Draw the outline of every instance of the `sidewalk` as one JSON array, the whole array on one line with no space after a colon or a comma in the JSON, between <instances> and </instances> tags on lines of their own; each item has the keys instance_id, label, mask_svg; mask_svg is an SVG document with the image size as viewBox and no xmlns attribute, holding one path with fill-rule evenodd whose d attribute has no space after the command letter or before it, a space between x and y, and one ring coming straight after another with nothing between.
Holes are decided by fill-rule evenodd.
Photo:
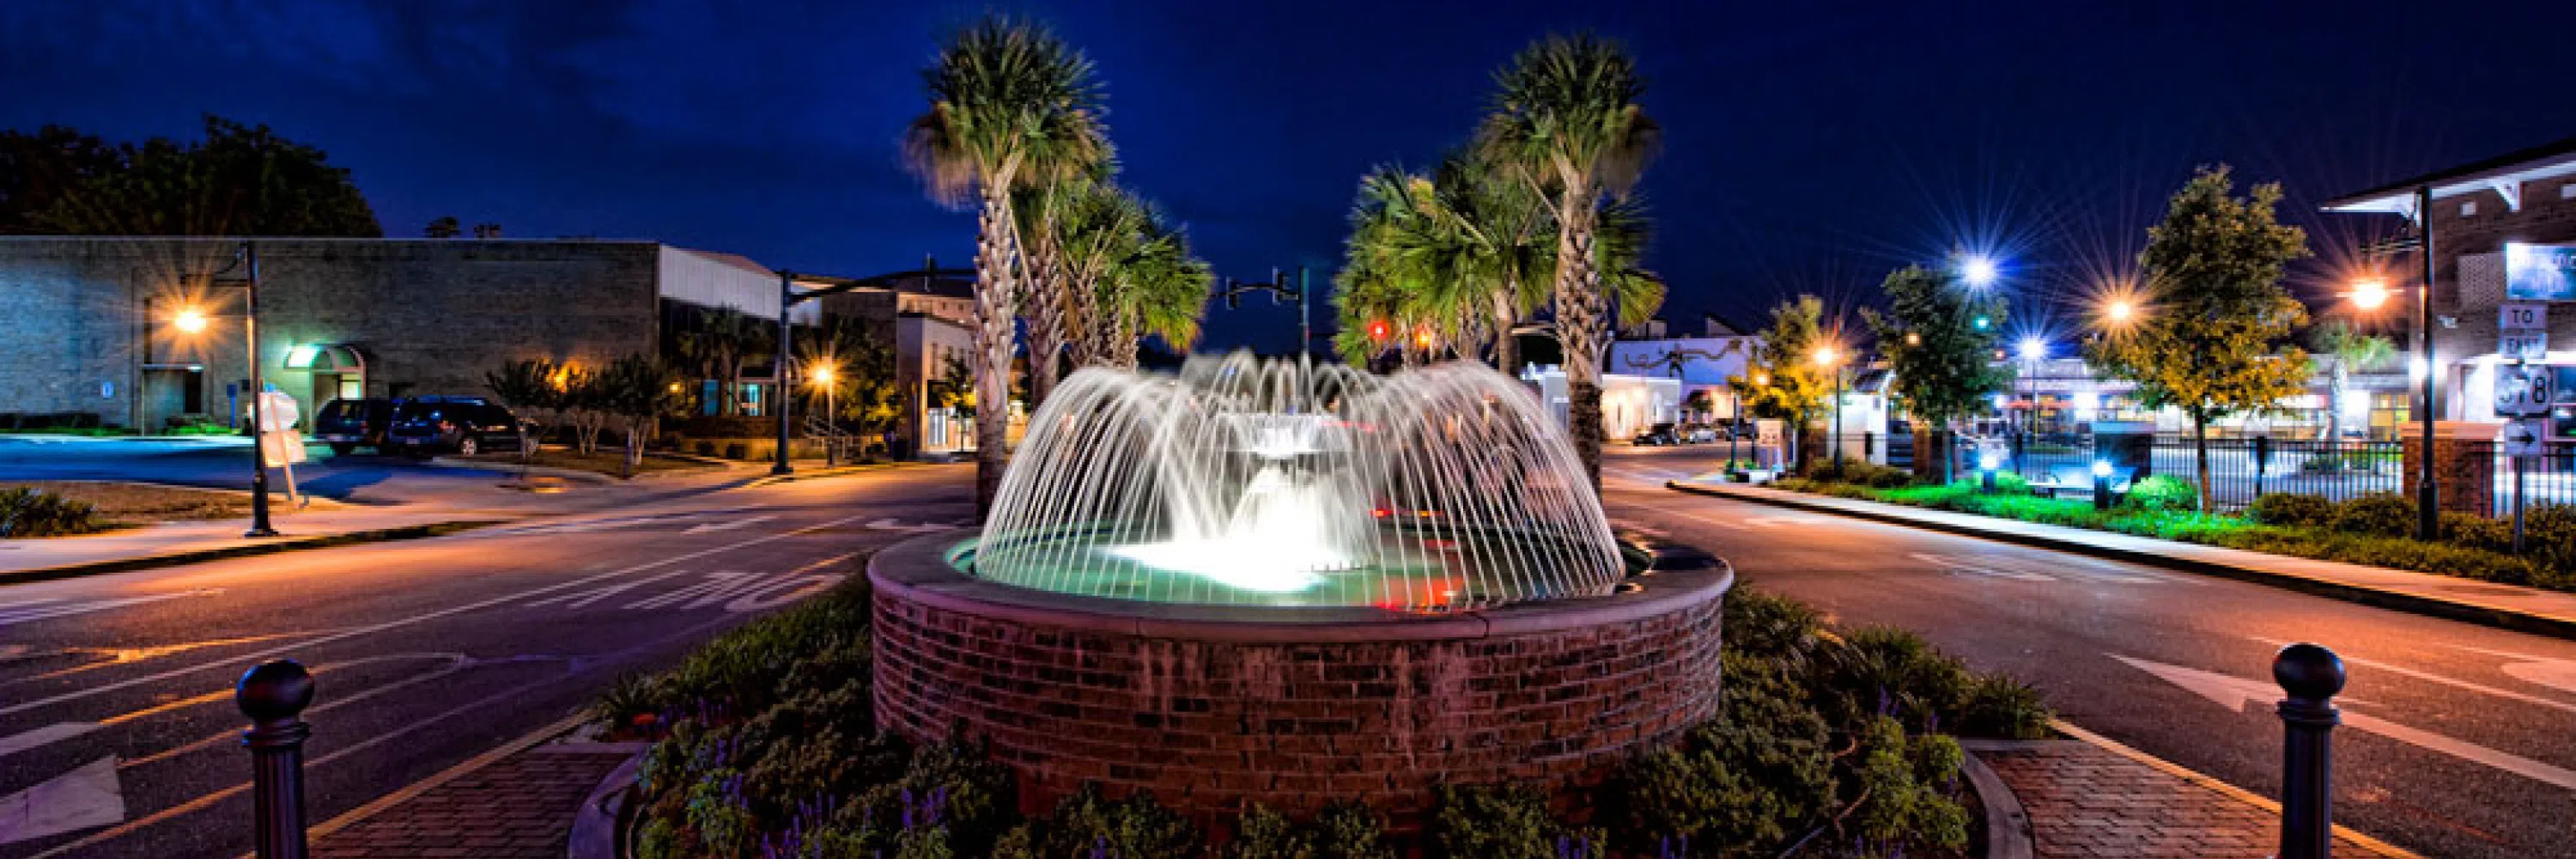
<instances>
[{"instance_id":1,"label":"sidewalk","mask_svg":"<svg viewBox=\"0 0 2576 859\"><path fill-rule=\"evenodd\" d=\"M350 506L289 512L282 494L275 498L272 525L282 536L259 539L244 538L250 518L163 523L82 536L0 540L0 584L88 574L353 543L430 537L508 521L511 517L486 511L455 511L429 507L381 508Z\"/></svg>"},{"instance_id":2,"label":"sidewalk","mask_svg":"<svg viewBox=\"0 0 2576 859\"><path fill-rule=\"evenodd\" d=\"M585 802L604 780L647 748L641 743L550 742L471 762L307 830L311 857L320 859L562 859L568 855L568 839Z\"/></svg>"},{"instance_id":3,"label":"sidewalk","mask_svg":"<svg viewBox=\"0 0 2576 859\"><path fill-rule=\"evenodd\" d=\"M1693 480L1667 482L1667 487L1677 491L1867 519L2171 569L2245 580L2364 604L2564 638L2576 638L2576 594L2438 575L2277 555L2083 529L1732 484Z\"/></svg>"},{"instance_id":4,"label":"sidewalk","mask_svg":"<svg viewBox=\"0 0 2576 859\"><path fill-rule=\"evenodd\" d=\"M2279 845L2279 808L2272 801L2090 734L2074 739L2030 741L1963 741L1962 746L1989 768L2019 805L2029 853L1991 850L1993 859L2091 859L2095 857L2192 857L2196 859L2269 859ZM2418 855L2338 826L2333 851L2336 856L2412 859Z\"/></svg>"}]
</instances>

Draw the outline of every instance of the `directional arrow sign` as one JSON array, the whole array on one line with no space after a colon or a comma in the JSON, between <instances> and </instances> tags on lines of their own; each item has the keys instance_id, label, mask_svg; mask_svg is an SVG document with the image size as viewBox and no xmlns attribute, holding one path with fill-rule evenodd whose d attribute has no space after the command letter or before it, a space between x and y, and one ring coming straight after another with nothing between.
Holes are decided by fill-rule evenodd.
<instances>
[{"instance_id":1,"label":"directional arrow sign","mask_svg":"<svg viewBox=\"0 0 2576 859\"><path fill-rule=\"evenodd\" d=\"M2503 432L2503 453L2509 456L2535 456L2544 454L2545 418L2519 418L2508 423Z\"/></svg>"},{"instance_id":2,"label":"directional arrow sign","mask_svg":"<svg viewBox=\"0 0 2576 859\"><path fill-rule=\"evenodd\" d=\"M2576 790L2576 772L2464 741L2346 710L2342 715L2342 724L2355 730L2366 732L2566 789ZM2232 711L2242 712L2249 705L2272 704L2285 694L2273 684L2113 654L2113 658L2208 699Z\"/></svg>"}]
</instances>

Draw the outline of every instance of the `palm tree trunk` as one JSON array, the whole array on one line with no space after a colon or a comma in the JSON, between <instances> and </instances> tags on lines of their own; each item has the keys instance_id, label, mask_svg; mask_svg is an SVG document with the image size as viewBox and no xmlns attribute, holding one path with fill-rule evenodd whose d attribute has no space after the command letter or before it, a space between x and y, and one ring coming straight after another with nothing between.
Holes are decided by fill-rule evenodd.
<instances>
[{"instance_id":1,"label":"palm tree trunk","mask_svg":"<svg viewBox=\"0 0 2576 859\"><path fill-rule=\"evenodd\" d=\"M1022 302L1028 312L1028 408L1033 414L1047 398L1058 380L1058 363L1065 338L1065 313L1062 274L1056 268L1056 257L1052 238L1043 234L1025 260L1026 287Z\"/></svg>"},{"instance_id":2,"label":"palm tree trunk","mask_svg":"<svg viewBox=\"0 0 2576 859\"><path fill-rule=\"evenodd\" d=\"M999 490L1007 460L1005 444L1008 413L1009 378L1015 298L1008 235L1012 216L1003 182L985 181L979 223L973 327L975 407L977 452L976 510L979 521L988 514Z\"/></svg>"},{"instance_id":3,"label":"palm tree trunk","mask_svg":"<svg viewBox=\"0 0 2576 859\"><path fill-rule=\"evenodd\" d=\"M1065 323L1069 364L1077 370L1101 363L1104 358L1101 347L1104 339L1099 335L1101 309L1093 283L1062 283L1067 310Z\"/></svg>"},{"instance_id":4,"label":"palm tree trunk","mask_svg":"<svg viewBox=\"0 0 2576 859\"><path fill-rule=\"evenodd\" d=\"M1110 310L1115 319L1104 351L1108 357L1111 366L1134 371L1139 365L1140 341L1133 328L1133 319L1127 312L1120 310Z\"/></svg>"},{"instance_id":5,"label":"palm tree trunk","mask_svg":"<svg viewBox=\"0 0 2576 859\"><path fill-rule=\"evenodd\" d=\"M1559 249L1555 295L1558 334L1562 350L1568 390L1568 417L1574 445L1594 491L1600 488L1600 464L1606 429L1603 423L1601 349L1605 305L1593 259L1592 198L1585 188L1569 187L1561 207Z\"/></svg>"},{"instance_id":6,"label":"palm tree trunk","mask_svg":"<svg viewBox=\"0 0 2576 859\"><path fill-rule=\"evenodd\" d=\"M1516 339L1512 330L1517 321L1513 306L1513 297L1517 294L1518 286L1516 280L1507 280L1503 288L1494 294L1494 333L1493 356L1495 369L1508 375L1516 373L1517 365Z\"/></svg>"}]
</instances>

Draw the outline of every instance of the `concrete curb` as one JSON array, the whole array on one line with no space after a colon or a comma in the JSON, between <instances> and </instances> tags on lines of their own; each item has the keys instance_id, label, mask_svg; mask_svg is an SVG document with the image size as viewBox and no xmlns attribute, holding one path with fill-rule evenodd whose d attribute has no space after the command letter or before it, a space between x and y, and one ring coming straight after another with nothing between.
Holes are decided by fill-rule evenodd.
<instances>
[{"instance_id":1,"label":"concrete curb","mask_svg":"<svg viewBox=\"0 0 2576 859\"><path fill-rule=\"evenodd\" d=\"M2036 851L2028 815L2016 796L1994 771L1979 758L1976 752L1988 746L1977 741L1961 741L1965 752L1962 768L1984 811L1985 859L2033 859Z\"/></svg>"},{"instance_id":2,"label":"concrete curb","mask_svg":"<svg viewBox=\"0 0 2576 859\"><path fill-rule=\"evenodd\" d=\"M1740 493L1667 481L1666 488L1679 492L1867 520L2185 572L2239 580L2381 608L2516 631L2576 640L2576 618L2525 611L2463 600L2408 593L2278 571L2093 544L1963 524L1924 520L1898 513L1811 503L1801 498ZM1874 502L1860 502L1899 510L1906 509Z\"/></svg>"},{"instance_id":3,"label":"concrete curb","mask_svg":"<svg viewBox=\"0 0 2576 859\"><path fill-rule=\"evenodd\" d=\"M646 755L650 752L651 743L643 743L644 748L635 751L618 767L602 778L577 811L567 836L566 852L568 859L621 859L626 853L622 835L631 804L637 795L637 772Z\"/></svg>"},{"instance_id":4,"label":"concrete curb","mask_svg":"<svg viewBox=\"0 0 2576 859\"><path fill-rule=\"evenodd\" d=\"M243 557L362 544L438 537L516 520L498 519L494 520L461 520L355 531L304 538L295 538L225 547L105 560L58 566L0 572L0 585L16 584L155 568Z\"/></svg>"},{"instance_id":5,"label":"concrete curb","mask_svg":"<svg viewBox=\"0 0 2576 859\"><path fill-rule=\"evenodd\" d=\"M885 462L796 471L786 475L767 474L728 488L739 489L754 488L802 480L818 479L881 471L897 470L913 464L904 462Z\"/></svg>"}]
</instances>

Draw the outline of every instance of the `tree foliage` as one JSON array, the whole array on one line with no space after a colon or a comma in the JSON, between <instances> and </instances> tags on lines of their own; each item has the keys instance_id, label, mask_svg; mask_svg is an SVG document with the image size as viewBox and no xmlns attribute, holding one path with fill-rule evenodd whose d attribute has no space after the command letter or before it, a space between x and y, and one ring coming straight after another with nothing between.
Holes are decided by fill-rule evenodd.
<instances>
[{"instance_id":1,"label":"tree foliage","mask_svg":"<svg viewBox=\"0 0 2576 859\"><path fill-rule=\"evenodd\" d=\"M902 389L897 378L897 360L891 332L855 319L827 317L822 325L807 335L808 343L799 349L800 360L809 366L829 365L835 369L832 382L811 384L807 392L806 414L822 415L830 407L829 419L842 426L854 425L863 434L882 433L892 428L902 410Z\"/></svg>"},{"instance_id":2,"label":"tree foliage","mask_svg":"<svg viewBox=\"0 0 2576 859\"><path fill-rule=\"evenodd\" d=\"M1793 433L1829 402L1834 386L1833 371L1813 361L1814 348L1829 340L1824 325L1823 299L1805 294L1772 307L1770 325L1759 333L1762 344L1747 367L1748 376L1730 377L1729 385L1745 392L1744 402L1750 410L1791 420Z\"/></svg>"},{"instance_id":3,"label":"tree foliage","mask_svg":"<svg viewBox=\"0 0 2576 859\"><path fill-rule=\"evenodd\" d=\"M1931 269L1916 265L1893 271L1882 283L1887 309L1862 308L1861 313L1891 366L1894 387L1915 420L1937 428L1974 414L1983 396L2011 382L2010 369L1991 360L2006 319L2007 305L2000 297L1975 295L1945 269Z\"/></svg>"},{"instance_id":4,"label":"tree foliage","mask_svg":"<svg viewBox=\"0 0 2576 859\"><path fill-rule=\"evenodd\" d=\"M2207 507L2210 481L2205 438L2208 425L2224 415L2276 409L2280 400L2303 392L2311 368L2305 352L2287 343L2293 331L2307 322L2306 310L2280 283L2288 263L2309 255L2304 231L2278 222L2274 213L2282 194L2278 183L2256 184L2247 197L2234 197L2234 183L2228 167L2203 168L2172 197L2164 221L2149 229L2149 241L2139 260L2154 311L2122 330L2088 342L2086 359L2107 375L2132 381L2144 406L2177 408L2194 423L2202 502Z\"/></svg>"},{"instance_id":5,"label":"tree foliage","mask_svg":"<svg viewBox=\"0 0 2576 859\"><path fill-rule=\"evenodd\" d=\"M523 462L532 458L547 426L558 425L562 420L567 395L563 385L566 368L547 359L524 359L506 363L497 369L486 373L487 390L503 405L526 421L520 426L518 454Z\"/></svg>"},{"instance_id":6,"label":"tree foliage","mask_svg":"<svg viewBox=\"0 0 2576 859\"><path fill-rule=\"evenodd\" d=\"M111 144L53 125L32 134L0 133L0 228L10 232L78 235L381 236L380 225L346 168L331 166L324 151L280 137L266 125L251 126L208 114L202 141L155 137L142 142Z\"/></svg>"},{"instance_id":7,"label":"tree foliage","mask_svg":"<svg viewBox=\"0 0 2576 859\"><path fill-rule=\"evenodd\" d=\"M624 471L630 478L639 464L651 428L658 419L678 412L684 403L681 393L675 390L676 376L657 357L647 354L630 354L616 359L586 380L585 399L597 410L618 420L624 442Z\"/></svg>"}]
</instances>

